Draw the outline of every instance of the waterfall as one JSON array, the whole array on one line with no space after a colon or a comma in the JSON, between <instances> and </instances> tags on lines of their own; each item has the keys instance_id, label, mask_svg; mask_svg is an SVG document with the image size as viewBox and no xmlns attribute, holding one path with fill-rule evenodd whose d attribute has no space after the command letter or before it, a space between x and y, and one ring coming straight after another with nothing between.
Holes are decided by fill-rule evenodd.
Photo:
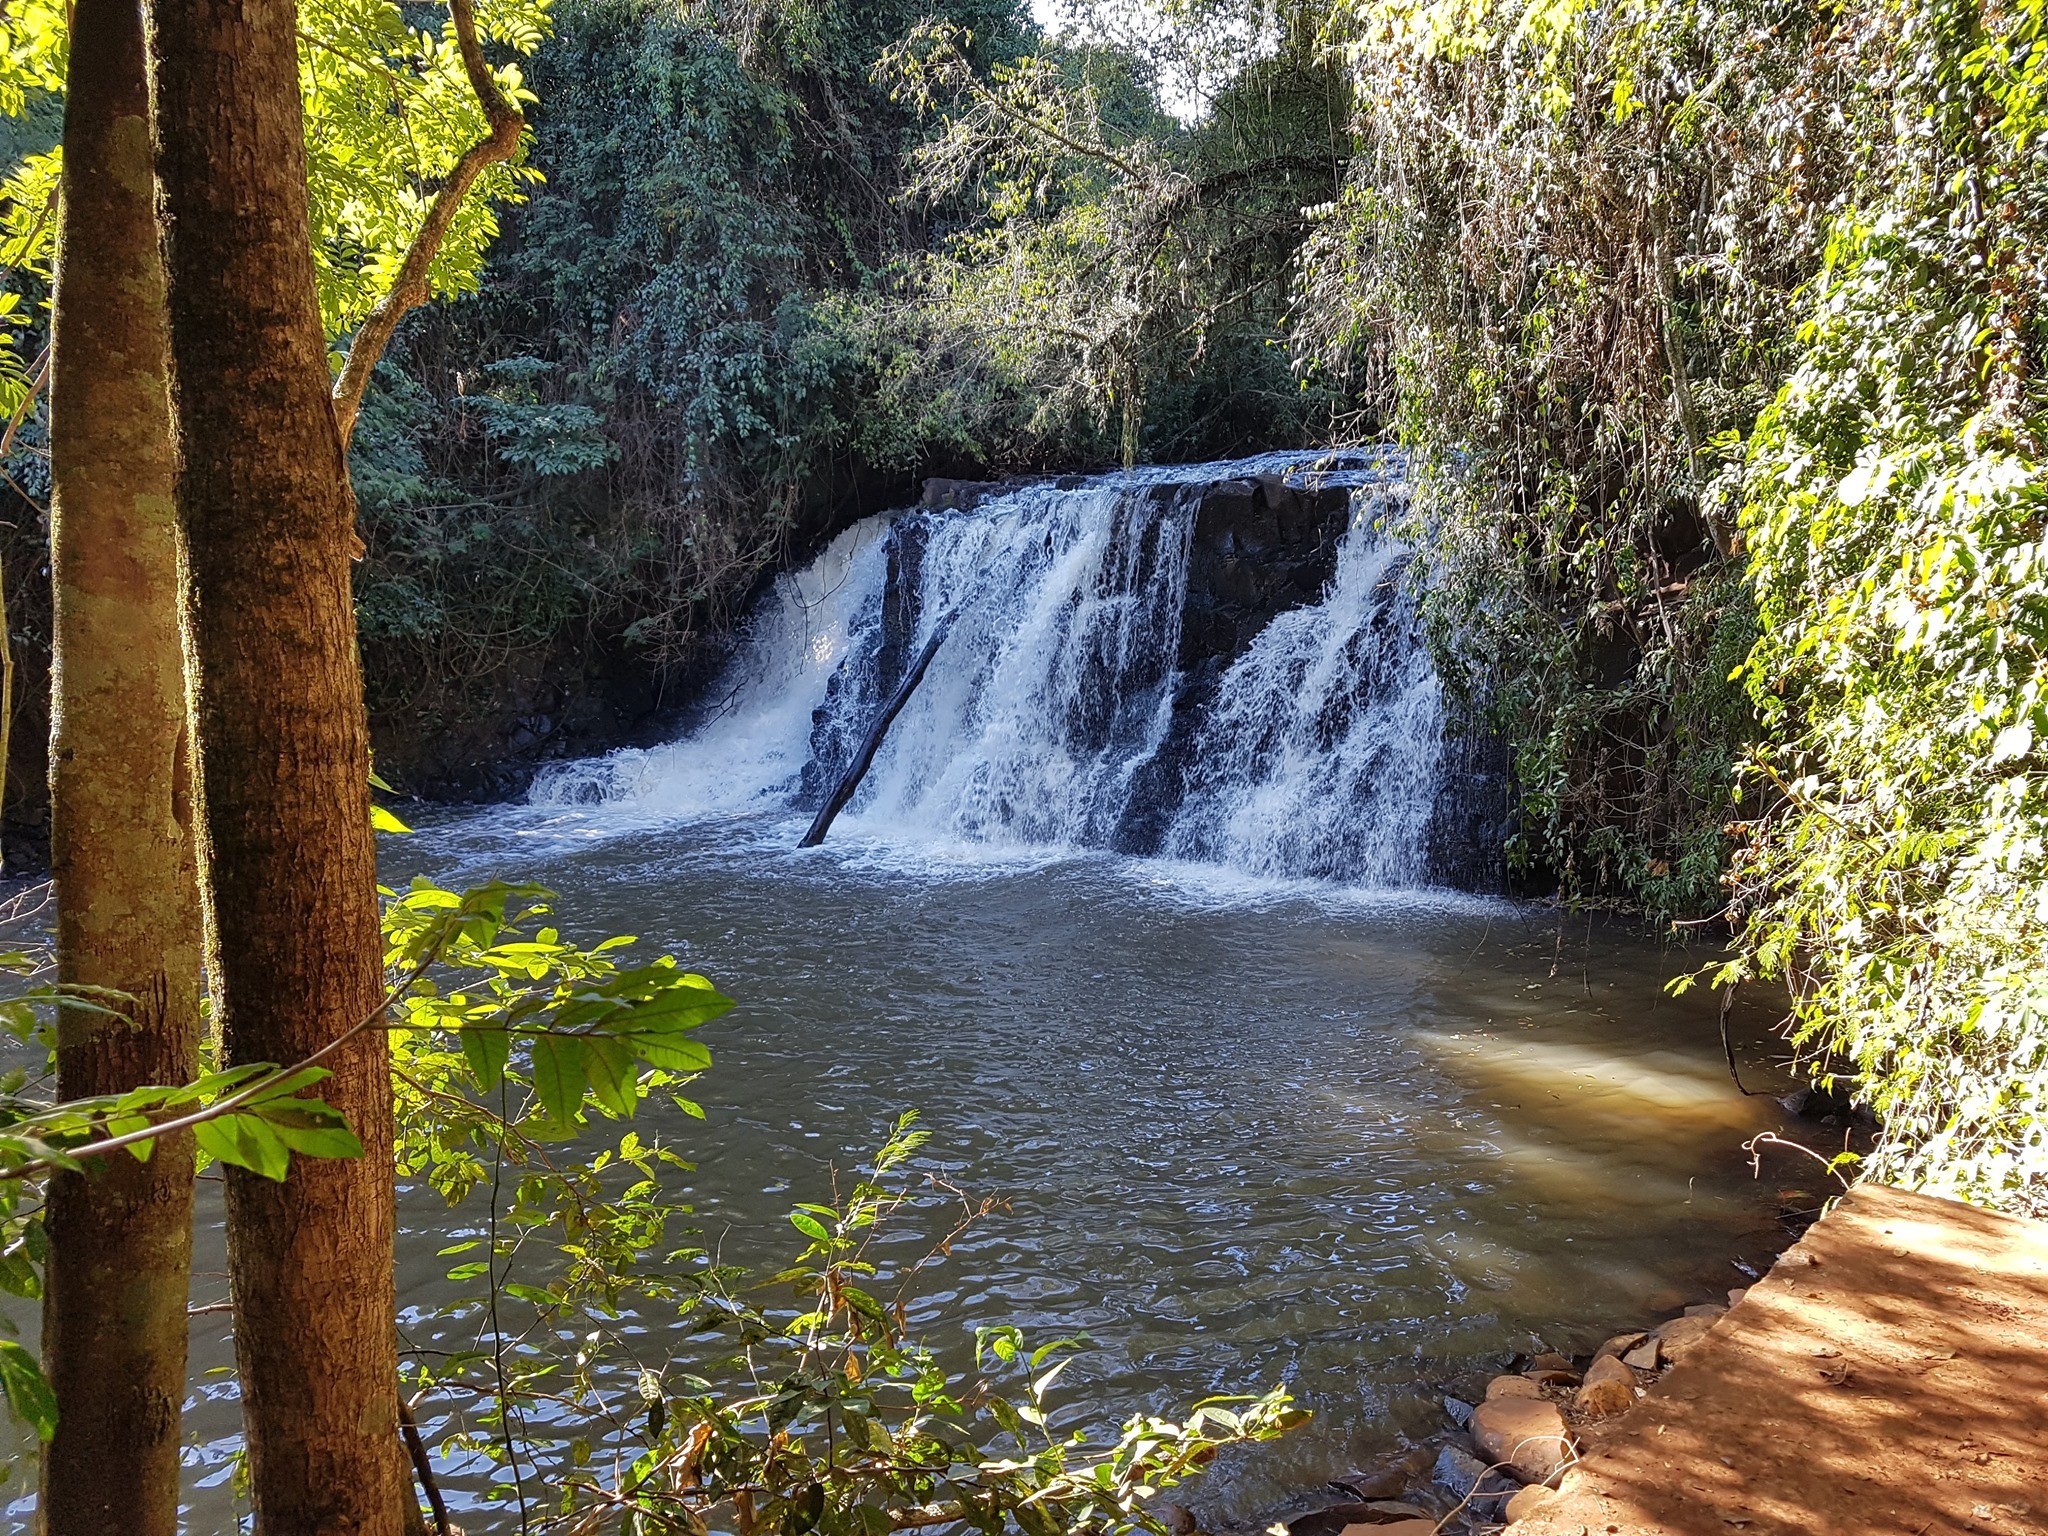
<instances>
[{"instance_id":1,"label":"waterfall","mask_svg":"<svg viewBox=\"0 0 2048 1536\"><path fill-rule=\"evenodd\" d=\"M1399 457L1389 451L1341 456L1280 455L1021 485L965 511L919 510L868 520L845 532L806 569L780 577L696 723L675 743L556 767L534 785L536 802L617 806L655 817L804 813L820 803L942 614L957 614L935 665L892 728L835 837L946 838L987 844L1095 848L1228 865L1255 874L1373 885L1486 884L1465 844L1497 831L1447 769L1444 705L1405 579L1410 554L1379 526L1405 495Z\"/></svg>"}]
</instances>

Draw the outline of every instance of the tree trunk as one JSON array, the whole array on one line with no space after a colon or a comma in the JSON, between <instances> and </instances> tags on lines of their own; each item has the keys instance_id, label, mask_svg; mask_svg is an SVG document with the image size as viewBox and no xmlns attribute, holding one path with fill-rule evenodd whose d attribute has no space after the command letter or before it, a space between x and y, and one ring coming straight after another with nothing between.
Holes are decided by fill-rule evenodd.
<instances>
[{"instance_id":1,"label":"tree trunk","mask_svg":"<svg viewBox=\"0 0 2048 1536\"><path fill-rule=\"evenodd\" d=\"M66 1008L57 1023L59 1097L107 1095L145 1084L188 1082L197 1068L201 934L189 776L163 272L155 218L142 16L138 0L76 0L64 123L65 164L53 319L51 404L53 633L51 779L59 979L119 990L136 998L129 1019ZM92 1178L59 1173L48 1188L44 1363L57 1397L60 1424L44 1456L40 1514L46 1536L175 1533L179 1498L179 1425L185 1382L194 1153L190 1133L161 1139L147 1163L116 1153Z\"/></svg>"},{"instance_id":2,"label":"tree trunk","mask_svg":"<svg viewBox=\"0 0 2048 1536\"><path fill-rule=\"evenodd\" d=\"M376 1011L383 993L369 793L368 743L349 579L352 511L315 295L292 0L156 0L151 9L159 172L165 216L171 347L181 453L176 495L190 567L200 799L208 844L209 956L227 1062L294 1062ZM398 1536L413 1500L398 1427L391 1098L385 1035L368 1029L335 1056L320 1094L347 1114L366 1151L360 1160L296 1160L283 1184L228 1170L227 1214L237 1351L257 1523L263 1536Z\"/></svg>"}]
</instances>

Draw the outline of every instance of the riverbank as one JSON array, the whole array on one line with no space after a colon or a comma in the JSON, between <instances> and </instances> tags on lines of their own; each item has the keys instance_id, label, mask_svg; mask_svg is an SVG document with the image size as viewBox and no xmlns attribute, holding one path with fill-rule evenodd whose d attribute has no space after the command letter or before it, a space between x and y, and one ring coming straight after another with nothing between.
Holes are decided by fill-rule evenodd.
<instances>
[{"instance_id":1,"label":"riverbank","mask_svg":"<svg viewBox=\"0 0 2048 1536\"><path fill-rule=\"evenodd\" d=\"M1868 1184L1839 1201L1635 1409L1589 1436L1559 1492L1511 1527L1516 1536L1724 1536L1942 1536L1942 1532L2006 1536L2048 1531L2048 1224Z\"/></svg>"},{"instance_id":2,"label":"riverbank","mask_svg":"<svg viewBox=\"0 0 2048 1536\"><path fill-rule=\"evenodd\" d=\"M1290 1536L1400 1536L1507 1529L1511 1536L2022 1536L2048 1531L2048 1224L1869 1184L1842 1197L1755 1285L1731 1292L1728 1306L1696 1303L1654 1328L1609 1339L1588 1363L1542 1356L1492 1380L1481 1404L1447 1403L1462 1432L1442 1445L1428 1473L1418 1455L1348 1483L1361 1499L1286 1521ZM1447 1510L1445 1494L1468 1492Z\"/></svg>"}]
</instances>

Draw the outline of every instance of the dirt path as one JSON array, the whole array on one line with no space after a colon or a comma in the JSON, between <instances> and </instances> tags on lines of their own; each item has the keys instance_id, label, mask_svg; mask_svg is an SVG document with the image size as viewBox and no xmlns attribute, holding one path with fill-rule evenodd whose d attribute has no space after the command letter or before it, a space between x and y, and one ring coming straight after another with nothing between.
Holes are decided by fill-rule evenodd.
<instances>
[{"instance_id":1,"label":"dirt path","mask_svg":"<svg viewBox=\"0 0 2048 1536\"><path fill-rule=\"evenodd\" d=\"M2007 1536L2048 1532L2048 1226L1889 1188L1862 1186L1840 1201L1636 1407L1588 1435L1584 1459L1540 1511L1511 1525L1512 1536Z\"/></svg>"}]
</instances>

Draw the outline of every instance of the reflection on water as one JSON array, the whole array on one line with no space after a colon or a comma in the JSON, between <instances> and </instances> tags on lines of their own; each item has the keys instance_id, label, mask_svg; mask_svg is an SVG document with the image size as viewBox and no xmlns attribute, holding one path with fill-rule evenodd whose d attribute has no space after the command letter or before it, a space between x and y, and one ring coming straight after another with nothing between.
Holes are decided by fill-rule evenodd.
<instances>
[{"instance_id":1,"label":"reflection on water","mask_svg":"<svg viewBox=\"0 0 2048 1536\"><path fill-rule=\"evenodd\" d=\"M1444 1385L1534 1342L1580 1350L1642 1315L1645 1296L1672 1284L1695 1296L1742 1282L1730 1257L1765 1258L1776 1227L1738 1144L1779 1112L1729 1084L1710 997L1666 998L1662 980L1700 959L1577 919L1466 898L1219 883L1220 872L1103 857L943 858L850 838L794 854L795 823L628 829L602 811L519 810L456 819L394 848L395 858L457 884L499 876L546 880L573 933L636 932L710 974L741 1006L706 1031L717 1065L698 1087L709 1121L663 1124L699 1161L691 1184L706 1233L734 1253L780 1257L791 1236L781 1214L870 1147L898 1109L922 1110L936 1163L973 1192L1006 1197L1011 1210L970 1232L934 1283L933 1337L960 1339L978 1322L1013 1319L1035 1332L1086 1330L1100 1348L1063 1380L1070 1408L1111 1415L1284 1380L1318 1415L1308 1430L1218 1469L1196 1502L1213 1515L1243 1514L1441 1423L1431 1405ZM229 1378L226 1317L194 1319L193 1530L231 1529L227 1460L237 1422ZM432 1314L444 1293L436 1251L477 1228L482 1207L450 1213L430 1193L406 1193L400 1273L406 1339L415 1346L467 1345ZM1737 1014L1737 1050L1758 1082L1766 1019ZM207 1202L198 1269L219 1275L217 1203ZM456 1473L454 1490L471 1504L481 1475Z\"/></svg>"}]
</instances>

